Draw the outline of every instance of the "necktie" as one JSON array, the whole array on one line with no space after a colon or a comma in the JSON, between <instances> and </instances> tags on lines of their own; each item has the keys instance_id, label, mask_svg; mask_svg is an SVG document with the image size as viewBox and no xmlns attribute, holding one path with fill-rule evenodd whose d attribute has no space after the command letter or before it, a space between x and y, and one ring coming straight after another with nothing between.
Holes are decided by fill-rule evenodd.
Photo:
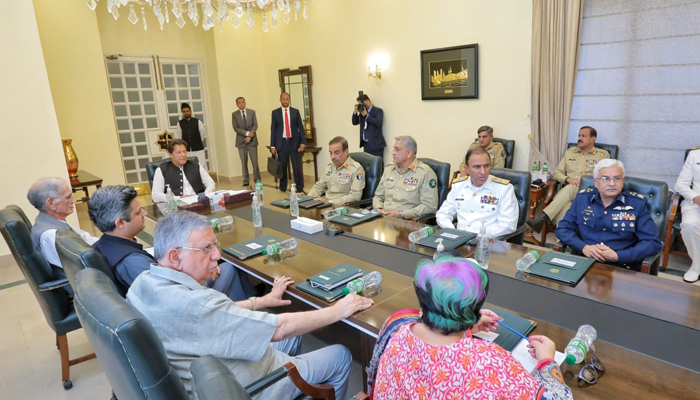
<instances>
[{"instance_id":1,"label":"necktie","mask_svg":"<svg viewBox=\"0 0 700 400\"><path fill-rule=\"evenodd\" d=\"M241 111L245 126L246 124L247 126L247 120L246 115L244 110Z\"/></svg>"},{"instance_id":2,"label":"necktie","mask_svg":"<svg viewBox=\"0 0 700 400\"><path fill-rule=\"evenodd\" d=\"M285 116L285 132L284 134L287 139L291 138L291 133L289 119L289 113L288 108L286 108L284 118Z\"/></svg>"}]
</instances>

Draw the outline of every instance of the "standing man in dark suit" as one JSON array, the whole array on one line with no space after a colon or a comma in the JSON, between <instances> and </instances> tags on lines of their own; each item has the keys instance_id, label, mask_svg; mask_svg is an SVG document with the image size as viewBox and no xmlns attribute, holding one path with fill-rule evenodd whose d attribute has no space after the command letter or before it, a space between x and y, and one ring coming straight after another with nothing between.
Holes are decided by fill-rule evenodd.
<instances>
[{"instance_id":1,"label":"standing man in dark suit","mask_svg":"<svg viewBox=\"0 0 700 400\"><path fill-rule=\"evenodd\" d=\"M299 153L304 153L306 140L305 136L305 132L299 110L289 106L290 102L290 95L284 91L280 97L281 107L272 111L271 136L270 144L272 155L279 154L279 161L286 168L289 158L291 160L294 178L298 193L303 193L304 182L301 167L301 157ZM280 180L279 190L286 192L288 177L285 171Z\"/></svg>"},{"instance_id":2,"label":"standing man in dark suit","mask_svg":"<svg viewBox=\"0 0 700 400\"><path fill-rule=\"evenodd\" d=\"M360 146L367 153L383 158L383 153L386 143L382 133L383 117L383 109L373 106L368 96L366 94L358 96L352 117L352 125L360 125ZM362 111L358 111L358 105L364 105Z\"/></svg>"},{"instance_id":3,"label":"standing man in dark suit","mask_svg":"<svg viewBox=\"0 0 700 400\"><path fill-rule=\"evenodd\" d=\"M248 157L250 156L251 163L253 167L254 179L256 181L261 180L261 176L258 164L257 145L258 147L257 130L257 119L255 110L250 109L246 109L246 102L244 97L237 97L236 102L239 111L232 112L232 122L234 130L236 133L236 147L238 148L242 166L243 186L250 186L248 166Z\"/></svg>"}]
</instances>

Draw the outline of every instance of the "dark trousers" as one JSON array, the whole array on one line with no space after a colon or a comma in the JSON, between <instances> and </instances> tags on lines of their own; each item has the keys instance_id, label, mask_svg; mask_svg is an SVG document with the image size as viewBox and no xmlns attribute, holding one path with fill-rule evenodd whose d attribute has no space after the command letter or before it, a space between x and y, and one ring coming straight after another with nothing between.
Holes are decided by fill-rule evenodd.
<instances>
[{"instance_id":1,"label":"dark trousers","mask_svg":"<svg viewBox=\"0 0 700 400\"><path fill-rule=\"evenodd\" d=\"M300 152L299 154L297 145L294 149L289 140L282 140L282 148L277 149L281 165L285 166L285 170L280 180L279 189L282 191L286 191L287 187L288 179L286 168L289 159L291 162L293 171L294 181L296 184L297 192L303 192L304 183L301 166Z\"/></svg>"},{"instance_id":2,"label":"dark trousers","mask_svg":"<svg viewBox=\"0 0 700 400\"><path fill-rule=\"evenodd\" d=\"M371 150L369 149L365 146L363 146L364 152L378 157L383 158L383 155L384 149L379 149ZM366 141L365 144L367 143Z\"/></svg>"}]
</instances>

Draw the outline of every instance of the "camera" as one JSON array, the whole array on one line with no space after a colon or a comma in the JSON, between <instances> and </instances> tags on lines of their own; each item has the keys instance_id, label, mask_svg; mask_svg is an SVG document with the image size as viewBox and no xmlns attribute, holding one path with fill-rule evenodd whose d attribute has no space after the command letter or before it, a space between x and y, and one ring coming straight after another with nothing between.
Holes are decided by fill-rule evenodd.
<instances>
[{"instance_id":1,"label":"camera","mask_svg":"<svg viewBox=\"0 0 700 400\"><path fill-rule=\"evenodd\" d=\"M362 113L365 109L364 99L364 95L363 91L359 91L358 93L358 97L359 103L357 106L357 111L358 113Z\"/></svg>"}]
</instances>

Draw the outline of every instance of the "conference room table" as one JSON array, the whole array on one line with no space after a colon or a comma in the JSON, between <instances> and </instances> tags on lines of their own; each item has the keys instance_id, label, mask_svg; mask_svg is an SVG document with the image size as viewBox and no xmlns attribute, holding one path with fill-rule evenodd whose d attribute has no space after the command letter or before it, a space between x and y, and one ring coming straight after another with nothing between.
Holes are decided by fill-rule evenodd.
<instances>
[{"instance_id":1,"label":"conference room table","mask_svg":"<svg viewBox=\"0 0 700 400\"><path fill-rule=\"evenodd\" d=\"M700 399L700 317L700 288L662 278L595 263L577 286L571 286L517 271L514 262L532 248L494 240L491 244L490 266L488 272L490 283L486 306L497 312L502 309L533 321L537 324L533 333L550 337L561 352L581 324L589 323L598 329L595 352L605 365L606 372L594 386L579 388L575 376L565 372L565 380L578 399ZM289 276L297 283L337 265L347 263L368 271L379 271L383 276L381 292L373 297L373 307L314 333L326 342L344 344L364 367L370 359L375 340L386 318L400 309L419 307L413 288L413 273L418 262L433 255L433 249L411 244L407 238L408 233L423 226L414 222L382 217L351 227L342 226L346 233L331 237L321 232L311 235L291 229L289 210L267 204L262 208L263 228L253 228L250 201L227 205L227 210L214 213L234 216L233 230L217 236L223 248L269 233L283 239L294 237L299 241L296 256L282 260L262 255L240 260L222 251L222 257L241 270L270 285L276 277ZM287 291L294 304L271 312L297 311L327 307L331 304L290 286ZM149 218L154 222L163 216L155 206L146 206ZM318 219L324 210L301 210L301 216ZM462 256L471 256L476 249L466 244L458 250Z\"/></svg>"}]
</instances>

